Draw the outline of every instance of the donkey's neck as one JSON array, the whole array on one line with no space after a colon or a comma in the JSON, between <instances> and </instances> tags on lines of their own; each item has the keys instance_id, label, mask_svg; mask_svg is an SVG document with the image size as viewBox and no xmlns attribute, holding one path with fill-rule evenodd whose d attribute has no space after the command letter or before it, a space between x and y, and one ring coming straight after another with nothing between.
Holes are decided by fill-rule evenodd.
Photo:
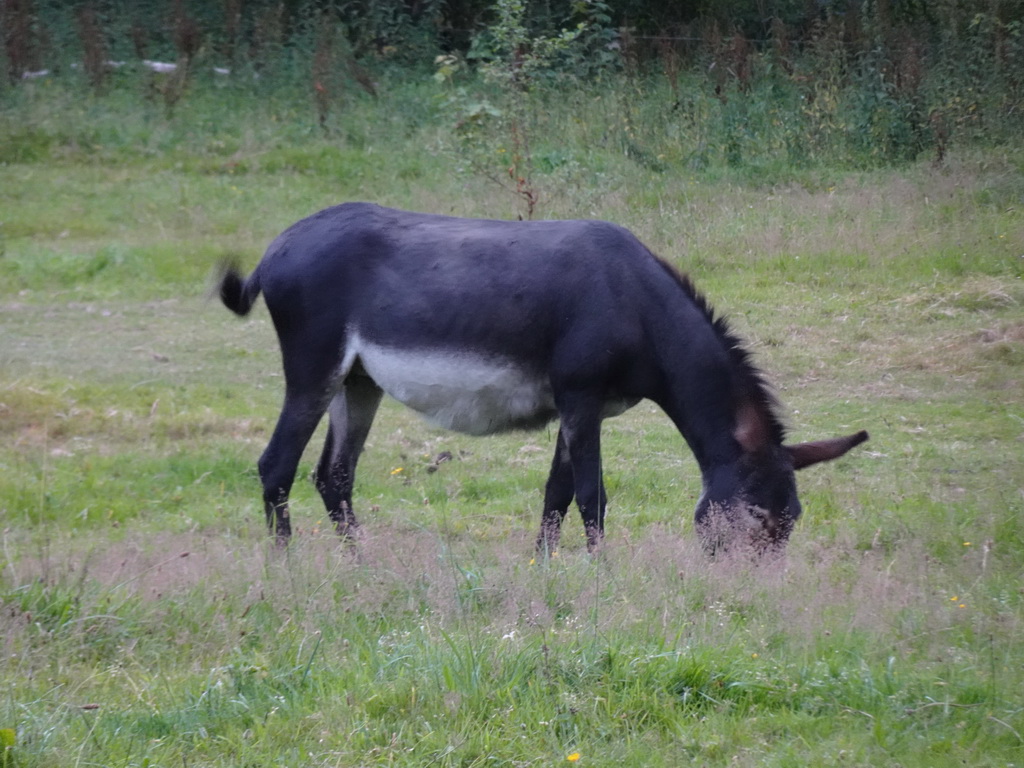
<instances>
[{"instance_id":1,"label":"donkey's neck","mask_svg":"<svg viewBox=\"0 0 1024 768\"><path fill-rule=\"evenodd\" d=\"M662 353L665 381L663 400L659 403L688 443L703 473L707 473L710 467L737 460L741 452L735 436L737 399L734 393L736 384L731 368L720 354L694 338L700 335L689 332L663 342L669 349Z\"/></svg>"},{"instance_id":2,"label":"donkey's neck","mask_svg":"<svg viewBox=\"0 0 1024 768\"><path fill-rule=\"evenodd\" d=\"M716 316L704 297L696 291L688 279L666 266L677 282L675 295L665 300L660 309L661 318L656 321L657 329L652 335L661 364L663 381L659 404L673 421L689 445L705 477L716 468L736 463L743 451L737 438L737 425L741 409L748 409L764 428L767 441L782 443L783 429L777 417L774 397L761 372L754 366L741 342L722 318Z\"/></svg>"}]
</instances>

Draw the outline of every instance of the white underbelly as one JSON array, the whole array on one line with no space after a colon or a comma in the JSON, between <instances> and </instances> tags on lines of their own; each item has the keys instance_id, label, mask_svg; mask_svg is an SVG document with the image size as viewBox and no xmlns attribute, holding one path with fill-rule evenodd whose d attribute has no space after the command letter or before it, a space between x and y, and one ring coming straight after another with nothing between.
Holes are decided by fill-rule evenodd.
<instances>
[{"instance_id":1,"label":"white underbelly","mask_svg":"<svg viewBox=\"0 0 1024 768\"><path fill-rule=\"evenodd\" d=\"M431 350L411 351L377 345L355 339L347 351L348 369L358 359L366 373L387 394L441 427L473 435L481 435L516 429L538 428L557 417L550 385L545 377L534 374L506 360L447 350Z\"/></svg>"}]
</instances>

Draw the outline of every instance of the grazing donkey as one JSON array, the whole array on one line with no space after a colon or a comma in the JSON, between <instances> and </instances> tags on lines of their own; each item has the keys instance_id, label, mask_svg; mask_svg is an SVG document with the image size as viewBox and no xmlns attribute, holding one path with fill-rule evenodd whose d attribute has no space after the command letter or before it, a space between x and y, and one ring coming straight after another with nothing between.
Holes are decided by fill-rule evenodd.
<instances>
[{"instance_id":1,"label":"grazing donkey","mask_svg":"<svg viewBox=\"0 0 1024 768\"><path fill-rule=\"evenodd\" d=\"M783 446L784 431L771 390L736 338L686 278L655 256L625 228L599 221L514 222L455 218L394 210L364 203L348 203L321 211L292 225L270 245L263 259L246 280L231 263L222 266L217 288L226 307L245 316L262 291L279 338L285 377L285 399L274 433L259 461L267 523L283 544L291 534L287 501L301 455L325 411L330 415L326 441L314 480L337 531L345 537L356 530L352 493L356 464L384 392L443 427L474 435L540 427L557 418L560 423L537 542L540 550L555 551L562 521L575 496L591 550L602 541L606 504L600 453L601 423L647 398L660 405L691 447L702 473L703 491L696 508L696 529L708 551L740 542L760 550L784 545L801 511L793 470L838 457L868 438L866 432L819 442Z\"/></svg>"}]
</instances>

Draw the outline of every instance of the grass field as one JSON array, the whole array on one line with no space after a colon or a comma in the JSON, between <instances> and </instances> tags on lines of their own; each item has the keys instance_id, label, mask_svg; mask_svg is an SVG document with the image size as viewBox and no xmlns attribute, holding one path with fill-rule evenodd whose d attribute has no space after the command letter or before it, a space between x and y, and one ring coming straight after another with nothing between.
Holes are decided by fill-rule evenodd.
<instances>
[{"instance_id":1,"label":"grass field","mask_svg":"<svg viewBox=\"0 0 1024 768\"><path fill-rule=\"evenodd\" d=\"M873 439L844 459L800 475L805 512L784 561L767 566L704 559L690 520L699 489L696 465L666 418L649 403L605 424L609 543L599 558L587 556L579 517L568 517L560 556L536 563L532 549L554 431L475 439L434 430L392 403L384 403L360 468L356 504L367 535L356 551L337 545L311 483L296 483L293 545L281 552L265 537L255 464L276 418L282 387L274 332L262 306L243 322L206 297L210 269L224 255L237 255L250 268L280 229L327 204L356 199L442 213L514 218L516 200L462 166L428 94L395 86L377 102L354 100L326 135L308 108L199 89L173 116L121 89L99 98L45 81L11 95L0 126L0 739L6 766L600 766L1021 766L1024 756L1024 157L1019 147L959 148L942 163L869 171L806 169L777 174L648 168L556 121L535 149L569 159L536 176L542 217L598 217L625 225L694 278L746 339L779 391L796 441L868 428ZM307 478L318 447L316 439L300 472Z\"/></svg>"}]
</instances>

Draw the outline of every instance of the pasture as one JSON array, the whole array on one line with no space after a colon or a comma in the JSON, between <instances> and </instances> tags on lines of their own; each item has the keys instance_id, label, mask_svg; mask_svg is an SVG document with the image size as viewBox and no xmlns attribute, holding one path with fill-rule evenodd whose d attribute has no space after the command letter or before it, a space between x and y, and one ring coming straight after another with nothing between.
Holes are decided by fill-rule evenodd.
<instances>
[{"instance_id":1,"label":"pasture","mask_svg":"<svg viewBox=\"0 0 1024 768\"><path fill-rule=\"evenodd\" d=\"M274 331L262 304L241 321L207 296L209 274L220 257L237 256L248 270L288 224L327 205L353 199L442 214L515 218L516 199L463 164L430 88L395 83L376 100L352 98L328 132L301 103L247 98L207 84L172 114L123 88L99 97L46 79L7 93L0 131L0 745L2 766L678 766L1020 766L1024 761L1024 162L1020 147L954 148L946 157L883 170L651 168L584 133L609 111L596 95L547 113L533 153L553 159L535 178L538 218L603 218L626 226L689 275L745 339L780 394L794 441L868 429L872 440L841 460L798 475L804 511L783 561L766 566L703 557L691 523L700 483L693 457L665 416L647 402L604 425L604 471L610 499L606 548L588 556L579 516L571 509L558 557L538 561L532 549L556 429L476 439L433 429L393 402L384 402L360 465L354 502L366 536L355 551L338 545L309 477L322 437L308 449L293 494L293 542L282 552L266 535L255 467L281 403L282 385Z\"/></svg>"}]
</instances>

